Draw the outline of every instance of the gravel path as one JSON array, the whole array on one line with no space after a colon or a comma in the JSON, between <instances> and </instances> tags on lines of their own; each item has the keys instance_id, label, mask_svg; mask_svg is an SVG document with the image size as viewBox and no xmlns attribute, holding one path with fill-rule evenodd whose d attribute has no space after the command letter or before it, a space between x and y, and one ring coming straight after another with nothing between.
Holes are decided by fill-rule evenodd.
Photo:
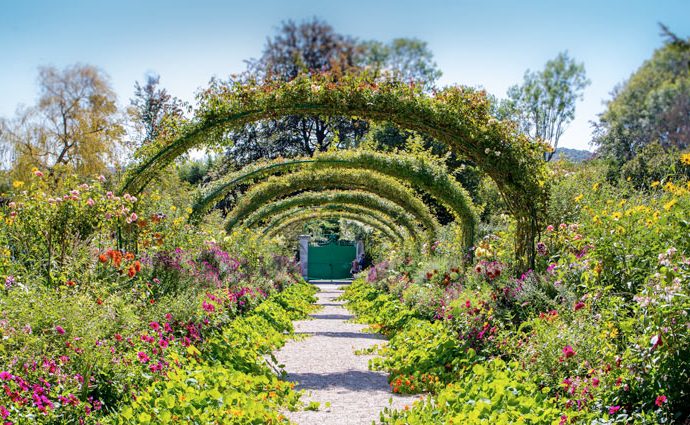
<instances>
[{"instance_id":1,"label":"gravel path","mask_svg":"<svg viewBox=\"0 0 690 425\"><path fill-rule=\"evenodd\" d=\"M298 382L297 388L305 390L304 405L312 401L320 402L319 411L288 412L287 416L298 424L309 425L334 424L338 425L357 424L370 424L378 420L380 411L391 405L389 401L392 397L392 407L401 408L412 403L415 398L396 396L390 392L385 373L368 371L368 360L371 356L355 355L355 351L386 341L381 335L361 332L365 325L345 322L353 317L342 305L343 301L336 301L343 291L338 288L350 282L316 283L319 290L317 303L324 308L312 315L313 319L295 322L295 332L311 335L303 340L289 342L275 355L288 373L288 380Z\"/></svg>"}]
</instances>

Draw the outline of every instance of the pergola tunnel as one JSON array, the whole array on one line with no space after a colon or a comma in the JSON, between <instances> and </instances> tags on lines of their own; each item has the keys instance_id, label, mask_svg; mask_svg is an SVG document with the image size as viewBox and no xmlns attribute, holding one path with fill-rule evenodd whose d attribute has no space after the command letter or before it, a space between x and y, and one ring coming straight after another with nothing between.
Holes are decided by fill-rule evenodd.
<instances>
[{"instance_id":1,"label":"pergola tunnel","mask_svg":"<svg viewBox=\"0 0 690 425\"><path fill-rule=\"evenodd\" d=\"M188 150L214 143L232 131L254 122L291 115L347 116L393 123L401 128L425 134L446 145L458 155L469 160L495 181L518 226L515 254L518 263L527 269L534 261L534 246L540 209L545 199L543 168L540 161L541 147L520 135L511 124L497 120L491 115L490 104L483 92L461 87L452 87L430 95L400 82L390 81L383 84L356 77L346 77L336 80L327 76L303 76L288 83L232 84L206 96L195 117L164 138L143 150L138 166L131 167L121 192L138 193L165 167ZM239 227L266 227L265 235L274 235L307 220L328 217L349 218L374 229L387 244L409 243L419 249L435 240L441 226L431 209L420 198L425 193L448 211L462 229L463 250L470 254L475 241L478 212L466 190L442 165L421 155L353 150L321 153L309 158L281 159L253 164L219 179L199 192L190 217L190 222L197 222L221 200L233 199L232 208L228 210L225 225L227 232ZM352 211L354 207L367 208L367 214ZM237 188L249 186L243 194Z\"/></svg>"}]
</instances>

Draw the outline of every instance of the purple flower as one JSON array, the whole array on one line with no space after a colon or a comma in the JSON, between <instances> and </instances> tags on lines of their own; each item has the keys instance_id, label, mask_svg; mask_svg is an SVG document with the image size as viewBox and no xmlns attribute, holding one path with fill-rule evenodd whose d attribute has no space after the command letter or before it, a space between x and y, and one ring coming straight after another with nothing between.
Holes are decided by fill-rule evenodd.
<instances>
[{"instance_id":1,"label":"purple flower","mask_svg":"<svg viewBox=\"0 0 690 425\"><path fill-rule=\"evenodd\" d=\"M5 289L7 290L11 289L14 285L16 281L13 275L8 275L5 280Z\"/></svg>"}]
</instances>

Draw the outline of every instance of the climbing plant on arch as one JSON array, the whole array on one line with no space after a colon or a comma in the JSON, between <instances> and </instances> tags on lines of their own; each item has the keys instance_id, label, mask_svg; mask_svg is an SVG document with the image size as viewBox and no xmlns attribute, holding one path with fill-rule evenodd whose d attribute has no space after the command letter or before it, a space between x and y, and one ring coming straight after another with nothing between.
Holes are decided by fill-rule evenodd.
<instances>
[{"instance_id":1,"label":"climbing plant on arch","mask_svg":"<svg viewBox=\"0 0 690 425\"><path fill-rule=\"evenodd\" d=\"M237 185L266 178L270 176L308 169L358 169L374 171L398 179L414 188L427 192L452 213L456 220L460 222L463 230L464 245L467 250L473 245L475 230L478 220L478 213L467 191L449 174L444 166L419 155L388 154L364 150L345 151L321 153L312 158L290 159L278 159L272 161L252 164L235 173L231 173L205 188L194 205L190 220L194 221L228 195Z\"/></svg>"},{"instance_id":2,"label":"climbing plant on arch","mask_svg":"<svg viewBox=\"0 0 690 425\"><path fill-rule=\"evenodd\" d=\"M268 237L274 236L291 226L317 219L341 218L359 223L359 224L369 226L381 233L383 237L391 243L400 245L404 244L404 240L392 230L384 223L371 216L341 211L332 211L328 210L314 211L307 210L299 213L276 220L272 226L266 228L264 234Z\"/></svg>"},{"instance_id":3,"label":"climbing plant on arch","mask_svg":"<svg viewBox=\"0 0 690 425\"><path fill-rule=\"evenodd\" d=\"M294 211L276 216L267 224L262 233L267 236L271 236L280 232L285 228L291 226L291 224L316 219L337 218L341 218L357 222L371 227L385 235L388 240L401 246L404 245L406 240L400 230L400 229L388 222L386 217L383 217L375 212L364 208L360 209L350 206L327 205L305 210Z\"/></svg>"},{"instance_id":4,"label":"climbing plant on arch","mask_svg":"<svg viewBox=\"0 0 690 425\"><path fill-rule=\"evenodd\" d=\"M375 194L401 206L420 224L425 228L428 242L433 240L439 227L438 223L427 208L415 195L411 190L392 178L367 170L339 170L335 171L327 170L302 171L280 176L274 176L250 188L239 200L236 205L228 214L225 226L228 232L255 211L265 205L285 197L308 190L341 189L357 189Z\"/></svg>"},{"instance_id":5,"label":"climbing plant on arch","mask_svg":"<svg viewBox=\"0 0 690 425\"><path fill-rule=\"evenodd\" d=\"M257 225L280 214L287 212L288 215L305 208L321 206L329 207L336 204L340 209L348 208L348 212L374 211L382 217L387 222L403 227L409 236L416 239L418 230L413 218L400 206L372 193L348 190L348 191L305 192L267 204L255 211L244 220L243 226L250 227Z\"/></svg>"},{"instance_id":6,"label":"climbing plant on arch","mask_svg":"<svg viewBox=\"0 0 690 425\"><path fill-rule=\"evenodd\" d=\"M397 81L374 81L355 76L343 76L317 75L300 77L288 82L275 81L262 84L230 83L211 86L201 97L201 103L194 118L170 130L161 138L141 151L139 162L129 170L122 190L137 194L160 171L178 157L194 147L222 142L227 132L259 120L289 115L352 116L370 120L391 122L403 128L427 134L450 147L453 151L470 159L495 181L517 222L516 243L516 258L526 268L534 259L538 214L546 199L544 187L546 176L544 164L540 159L546 145L533 142L517 131L515 124L496 120L491 113L491 106L485 92L465 87L450 87L427 96L420 88Z\"/></svg>"}]
</instances>

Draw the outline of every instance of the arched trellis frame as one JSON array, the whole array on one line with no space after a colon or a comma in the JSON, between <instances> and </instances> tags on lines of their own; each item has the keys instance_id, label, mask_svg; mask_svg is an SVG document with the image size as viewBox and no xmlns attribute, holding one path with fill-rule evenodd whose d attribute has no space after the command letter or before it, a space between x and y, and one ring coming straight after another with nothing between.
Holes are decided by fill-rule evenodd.
<instances>
[{"instance_id":1,"label":"arched trellis frame","mask_svg":"<svg viewBox=\"0 0 690 425\"><path fill-rule=\"evenodd\" d=\"M256 226L260 227L261 223L283 214L294 214L301 209L320 207L330 208L336 205L341 211L344 207L349 212L375 211L385 221L404 228L406 233L415 240L420 239L419 231L412 217L400 206L377 195L361 191L349 191L305 192L267 204L254 212L244 220L243 226L250 227Z\"/></svg>"},{"instance_id":2,"label":"arched trellis frame","mask_svg":"<svg viewBox=\"0 0 690 425\"><path fill-rule=\"evenodd\" d=\"M320 170L318 171L304 171L273 177L250 188L239 200L236 206L228 214L225 226L227 231L238 225L255 211L265 205L297 193L310 190L342 189L346 190L355 189L375 194L389 201L405 207L408 213L414 217L416 221L425 228L428 242L432 242L435 238L439 225L426 206L415 195L411 190L392 178L367 170L358 170L354 172Z\"/></svg>"},{"instance_id":3,"label":"arched trellis frame","mask_svg":"<svg viewBox=\"0 0 690 425\"><path fill-rule=\"evenodd\" d=\"M517 222L515 257L520 266L526 268L534 263L535 247L539 214L546 200L546 173L541 157L545 146L531 141L519 133L513 123L496 120L491 113L491 106L485 92L464 87L450 87L437 92L432 96L425 94L419 88L397 81L373 81L355 76L316 75L299 77L288 82L272 82L261 85L241 83L217 84L201 95L202 103L194 119L169 130L158 140L141 151L139 163L129 169L122 191L137 193L160 171L182 154L195 147L222 142L229 131L240 129L248 123L289 115L355 116L359 118L391 122L403 128L424 133L449 146L453 151L471 160L494 180Z\"/></svg>"},{"instance_id":4,"label":"arched trellis frame","mask_svg":"<svg viewBox=\"0 0 690 425\"><path fill-rule=\"evenodd\" d=\"M369 226L378 231L391 243L399 245L404 244L404 240L391 229L385 222L379 221L376 217L365 214L350 213L345 211L331 210L323 210L311 211L310 210L276 219L271 226L265 228L264 235L268 237L274 236L282 231L289 226L318 219L340 218L356 222L362 225Z\"/></svg>"},{"instance_id":5,"label":"arched trellis frame","mask_svg":"<svg viewBox=\"0 0 690 425\"><path fill-rule=\"evenodd\" d=\"M195 221L226 196L239 185L264 179L270 176L309 169L326 169L371 170L398 179L416 189L420 189L428 193L449 211L462 226L465 250L471 248L474 242L475 229L478 222L478 213L468 193L447 171L445 167L421 156L382 153L364 150L346 151L321 153L312 158L300 159L279 159L250 165L237 172L232 173L216 181L202 190L191 210L190 220Z\"/></svg>"}]
</instances>

